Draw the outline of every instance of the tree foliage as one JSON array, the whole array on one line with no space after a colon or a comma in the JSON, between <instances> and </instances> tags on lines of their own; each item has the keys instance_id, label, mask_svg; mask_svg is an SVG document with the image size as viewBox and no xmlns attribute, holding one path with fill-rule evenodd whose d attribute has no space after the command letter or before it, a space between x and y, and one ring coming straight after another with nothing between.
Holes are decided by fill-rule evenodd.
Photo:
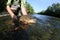
<instances>
[{"instance_id":1,"label":"tree foliage","mask_svg":"<svg viewBox=\"0 0 60 40\"><path fill-rule=\"evenodd\" d=\"M26 3L27 7L26 5L27 11L28 13L33 14L34 12L34 10L32 6L28 3Z\"/></svg>"},{"instance_id":2,"label":"tree foliage","mask_svg":"<svg viewBox=\"0 0 60 40\"><path fill-rule=\"evenodd\" d=\"M55 3L51 5L53 6L49 6L47 9L47 11L46 9L44 13L39 12L41 13L40 14L48 15L58 17L60 17L60 4L59 3L55 4Z\"/></svg>"},{"instance_id":3,"label":"tree foliage","mask_svg":"<svg viewBox=\"0 0 60 40\"><path fill-rule=\"evenodd\" d=\"M0 12L7 10L5 9L7 0L0 0Z\"/></svg>"}]
</instances>

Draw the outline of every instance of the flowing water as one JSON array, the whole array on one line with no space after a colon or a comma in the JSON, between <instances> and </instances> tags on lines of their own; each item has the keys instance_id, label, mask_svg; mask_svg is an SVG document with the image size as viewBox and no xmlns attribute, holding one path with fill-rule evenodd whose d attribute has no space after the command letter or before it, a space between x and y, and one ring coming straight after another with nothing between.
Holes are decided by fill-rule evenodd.
<instances>
[{"instance_id":1,"label":"flowing water","mask_svg":"<svg viewBox=\"0 0 60 40\"><path fill-rule=\"evenodd\" d=\"M37 20L36 23L32 24L28 25L30 24L26 25L26 30L21 31L23 30L22 29L19 31L13 31L15 32L11 31L9 31L7 30L11 27L11 23L10 25L8 25L5 23L6 19L9 23L11 22L9 22L10 18L6 17L0 19L0 31L1 29L0 35L0 39L2 40L6 39L4 40L10 40L8 39L14 40L14 38L17 40L19 40L20 37L20 40L29 40L27 39L32 40L60 40L60 18L58 18L50 16L42 15L34 14L30 16L33 17ZM8 32L3 31L6 29ZM16 36L12 36L12 35L16 35ZM18 34L20 36L17 36ZM5 33L5 34L4 35L4 33Z\"/></svg>"}]
</instances>

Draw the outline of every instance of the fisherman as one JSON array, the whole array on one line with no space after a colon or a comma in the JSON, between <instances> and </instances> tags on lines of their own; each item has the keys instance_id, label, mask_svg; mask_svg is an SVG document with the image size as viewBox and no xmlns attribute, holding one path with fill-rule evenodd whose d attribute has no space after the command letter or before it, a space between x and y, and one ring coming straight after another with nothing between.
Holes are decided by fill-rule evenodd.
<instances>
[{"instance_id":1,"label":"fisherman","mask_svg":"<svg viewBox=\"0 0 60 40\"><path fill-rule=\"evenodd\" d=\"M8 0L6 6L6 8L8 12L13 20L15 26L19 26L18 21L18 17L22 15L27 15L26 4L26 0Z\"/></svg>"}]
</instances>

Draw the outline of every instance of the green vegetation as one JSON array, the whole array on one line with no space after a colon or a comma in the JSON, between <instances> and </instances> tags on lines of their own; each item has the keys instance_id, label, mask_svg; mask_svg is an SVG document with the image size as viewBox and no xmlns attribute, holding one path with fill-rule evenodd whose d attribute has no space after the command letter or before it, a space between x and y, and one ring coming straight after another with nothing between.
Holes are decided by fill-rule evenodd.
<instances>
[{"instance_id":1,"label":"green vegetation","mask_svg":"<svg viewBox=\"0 0 60 40\"><path fill-rule=\"evenodd\" d=\"M6 10L6 7L5 9L7 0L0 0L0 12L2 12Z\"/></svg>"},{"instance_id":2,"label":"green vegetation","mask_svg":"<svg viewBox=\"0 0 60 40\"><path fill-rule=\"evenodd\" d=\"M27 12L31 14L35 13L34 12L33 8L32 7L29 3L26 3L27 7L25 8L27 8Z\"/></svg>"},{"instance_id":3,"label":"green vegetation","mask_svg":"<svg viewBox=\"0 0 60 40\"><path fill-rule=\"evenodd\" d=\"M47 9L47 10L37 13L40 14L52 16L59 17L60 19L60 4L59 3L55 4L55 3L51 5L53 6L49 6Z\"/></svg>"}]
</instances>

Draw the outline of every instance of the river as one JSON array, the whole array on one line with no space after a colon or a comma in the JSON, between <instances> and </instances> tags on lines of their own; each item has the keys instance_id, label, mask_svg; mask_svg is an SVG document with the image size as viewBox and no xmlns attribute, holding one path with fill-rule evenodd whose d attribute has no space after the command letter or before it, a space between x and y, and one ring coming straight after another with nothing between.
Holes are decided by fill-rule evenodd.
<instances>
[{"instance_id":1,"label":"river","mask_svg":"<svg viewBox=\"0 0 60 40\"><path fill-rule=\"evenodd\" d=\"M10 31L7 34L4 34L5 32L2 32L2 34L3 34L2 37L3 38L3 35L5 35L5 37L7 36L10 36L10 37L6 37L10 39L12 38L15 37L16 39L19 39L20 36L20 40L23 40L21 39L21 35L23 35L23 37L25 37L25 38L22 38L27 40L26 37L28 37L29 40L60 40L60 18L52 17L53 16L39 15L39 14L34 14L30 16L33 17L37 20L36 23L30 25L26 25L27 26L27 30L24 30L21 32L21 30L19 32L16 32L16 31L13 32ZM1 20L0 18L0 27L2 27L5 28L5 26L11 27L10 24L8 25L5 22L7 20L10 23L9 20L8 20L9 18L7 17ZM15 36L12 36L13 34L17 36L19 34L19 36L17 38ZM5 26L1 25L4 24ZM1 39L1 36L0 36L0 39ZM4 20L4 21L1 21ZM2 22L4 22L2 23ZM1 35L1 33L0 34ZM8 34L10 34L8 35ZM10 38L10 37L12 37ZM5 24L6 24L6 25ZM28 35L28 36L27 35ZM6 39L6 38L5 38Z\"/></svg>"}]
</instances>

